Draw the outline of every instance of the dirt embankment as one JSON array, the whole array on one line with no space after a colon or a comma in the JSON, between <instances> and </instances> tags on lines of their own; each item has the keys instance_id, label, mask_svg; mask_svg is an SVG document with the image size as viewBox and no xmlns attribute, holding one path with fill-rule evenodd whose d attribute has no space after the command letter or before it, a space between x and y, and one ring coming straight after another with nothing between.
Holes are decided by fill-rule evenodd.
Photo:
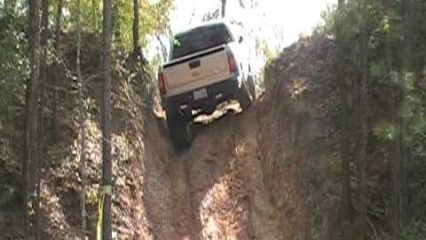
<instances>
[{"instance_id":1,"label":"dirt embankment","mask_svg":"<svg viewBox=\"0 0 426 240\"><path fill-rule=\"evenodd\" d=\"M264 165L265 183L273 201L286 214L282 214L287 237L282 239L346 239L340 235L338 218L340 189L339 180L340 175L339 146L339 135L337 127L339 101L337 83L343 80L332 78L336 59L334 41L323 37L304 38L284 50L281 54L268 65L265 71L266 94L260 112L261 120L260 138L259 142Z\"/></svg>"}]
</instances>

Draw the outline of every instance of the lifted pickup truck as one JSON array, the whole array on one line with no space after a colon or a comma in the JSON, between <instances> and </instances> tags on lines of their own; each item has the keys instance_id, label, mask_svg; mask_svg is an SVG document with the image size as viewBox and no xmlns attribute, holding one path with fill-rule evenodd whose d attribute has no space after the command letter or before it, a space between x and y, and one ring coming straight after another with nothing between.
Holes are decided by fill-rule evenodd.
<instances>
[{"instance_id":1,"label":"lifted pickup truck","mask_svg":"<svg viewBox=\"0 0 426 240\"><path fill-rule=\"evenodd\" d=\"M201 114L212 114L221 103L234 99L238 101L243 110L248 109L252 104L254 88L253 78L245 72L245 59L240 59L241 48L242 36L236 43L228 25L223 22L217 22L203 25L175 35L172 44L169 62L165 64L158 72L158 86L161 97L162 106L166 112L167 124L171 140L177 148L184 148L190 146L192 139L191 124L195 117Z\"/></svg>"}]
</instances>

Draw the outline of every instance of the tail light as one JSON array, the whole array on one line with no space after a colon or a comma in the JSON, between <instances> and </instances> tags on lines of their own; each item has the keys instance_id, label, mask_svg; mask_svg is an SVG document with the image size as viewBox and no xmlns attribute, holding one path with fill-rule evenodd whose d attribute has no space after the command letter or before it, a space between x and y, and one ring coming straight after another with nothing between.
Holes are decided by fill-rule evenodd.
<instances>
[{"instance_id":1,"label":"tail light","mask_svg":"<svg viewBox=\"0 0 426 240\"><path fill-rule=\"evenodd\" d=\"M162 95L166 94L166 90L165 79L163 72L159 71L158 74L158 86L160 94L161 95Z\"/></svg>"},{"instance_id":2,"label":"tail light","mask_svg":"<svg viewBox=\"0 0 426 240\"><path fill-rule=\"evenodd\" d=\"M228 64L230 73L233 73L238 71L237 66L237 64L234 56L231 52L227 52Z\"/></svg>"}]
</instances>

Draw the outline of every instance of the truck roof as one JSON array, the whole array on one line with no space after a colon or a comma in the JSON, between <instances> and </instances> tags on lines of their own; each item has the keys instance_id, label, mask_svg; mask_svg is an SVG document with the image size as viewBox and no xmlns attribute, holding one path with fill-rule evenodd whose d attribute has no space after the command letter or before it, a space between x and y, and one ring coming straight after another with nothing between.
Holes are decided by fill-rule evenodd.
<instances>
[{"instance_id":1,"label":"truck roof","mask_svg":"<svg viewBox=\"0 0 426 240\"><path fill-rule=\"evenodd\" d=\"M229 28L229 24L230 25L227 21L223 20L210 20L212 21L204 22L200 24L195 25L184 31L181 31L174 34L174 36L177 36L185 34L199 28L210 26L219 25L224 25Z\"/></svg>"}]
</instances>

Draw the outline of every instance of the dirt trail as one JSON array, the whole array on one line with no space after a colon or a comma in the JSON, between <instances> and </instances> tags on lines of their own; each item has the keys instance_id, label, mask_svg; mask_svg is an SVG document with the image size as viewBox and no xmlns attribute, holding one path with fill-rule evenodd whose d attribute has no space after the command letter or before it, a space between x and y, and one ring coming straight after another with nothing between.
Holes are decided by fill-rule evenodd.
<instances>
[{"instance_id":1,"label":"dirt trail","mask_svg":"<svg viewBox=\"0 0 426 240\"><path fill-rule=\"evenodd\" d=\"M199 124L195 126L196 136L192 147L185 152L177 153L170 149L163 133L152 130L150 139L160 139L159 142L152 143L151 147L155 147L159 157L157 167L155 171L147 171L147 192L148 196L144 199L152 231L153 239L185 239L189 240L206 239L280 239L279 225L276 214L276 210L271 204L264 185L257 139L258 129L258 119L255 107L242 114L236 114L230 110L219 119L209 124Z\"/></svg>"}]
</instances>

